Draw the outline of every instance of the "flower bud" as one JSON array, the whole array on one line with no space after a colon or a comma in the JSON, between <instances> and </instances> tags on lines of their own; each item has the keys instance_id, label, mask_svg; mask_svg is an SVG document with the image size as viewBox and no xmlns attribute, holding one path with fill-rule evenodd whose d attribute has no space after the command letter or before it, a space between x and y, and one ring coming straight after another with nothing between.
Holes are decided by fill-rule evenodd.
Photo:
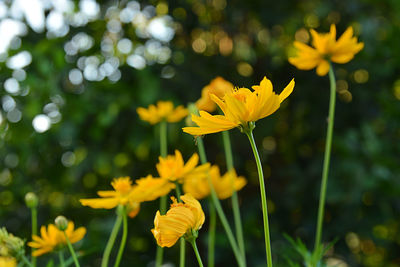
<instances>
[{"instance_id":1,"label":"flower bud","mask_svg":"<svg viewBox=\"0 0 400 267\"><path fill-rule=\"evenodd\" d=\"M36 208L38 205L38 198L35 193L31 192L28 192L25 196L25 202L27 206L28 207L32 209L32 208Z\"/></svg>"},{"instance_id":2,"label":"flower bud","mask_svg":"<svg viewBox=\"0 0 400 267\"><path fill-rule=\"evenodd\" d=\"M67 229L68 225L68 220L63 216L57 216L55 220L55 224L58 229L62 231L65 231Z\"/></svg>"}]
</instances>

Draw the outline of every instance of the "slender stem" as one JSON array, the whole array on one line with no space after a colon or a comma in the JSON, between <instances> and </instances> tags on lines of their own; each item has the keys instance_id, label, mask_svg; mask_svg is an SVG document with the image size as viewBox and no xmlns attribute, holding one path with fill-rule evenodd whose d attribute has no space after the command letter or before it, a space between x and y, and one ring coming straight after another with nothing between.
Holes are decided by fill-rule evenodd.
<instances>
[{"instance_id":1,"label":"slender stem","mask_svg":"<svg viewBox=\"0 0 400 267\"><path fill-rule=\"evenodd\" d=\"M63 267L65 266L65 264L63 250L59 250L59 253L58 251L60 266Z\"/></svg>"},{"instance_id":2,"label":"slender stem","mask_svg":"<svg viewBox=\"0 0 400 267\"><path fill-rule=\"evenodd\" d=\"M122 221L122 216L120 215L118 215L114 225L108 241L105 249L103 255L102 260L101 267L108 267L108 263L111 251L114 245L116 237L117 237Z\"/></svg>"},{"instance_id":3,"label":"slender stem","mask_svg":"<svg viewBox=\"0 0 400 267\"><path fill-rule=\"evenodd\" d=\"M208 175L208 180L210 187L211 194L211 198L216 209L218 215L224 228L229 241L239 266L241 267L245 267L246 263L241 254L230 226L222 208L221 204L218 198L212 183L210 175ZM207 163L207 160L204 147L203 141L201 138L197 138L197 142L200 159L201 163L203 164Z\"/></svg>"},{"instance_id":4,"label":"slender stem","mask_svg":"<svg viewBox=\"0 0 400 267\"><path fill-rule=\"evenodd\" d=\"M315 250L319 249L321 241L322 229L323 220L326 195L327 182L328 178L329 167L331 150L333 131L334 121L335 105L336 91L336 82L335 77L332 66L331 64L329 71L330 87L330 94L329 113L327 131L325 149L323 166L322 179L321 183L319 204L318 213L317 225L316 230L316 235L314 249Z\"/></svg>"},{"instance_id":5,"label":"slender stem","mask_svg":"<svg viewBox=\"0 0 400 267\"><path fill-rule=\"evenodd\" d=\"M267 263L267 267L272 267L272 257L270 241L269 225L268 218L267 201L266 194L264 177L261 162L255 142L252 130L245 132L250 142L256 162L258 171L259 180L261 196L263 216L264 228L264 233L266 249Z\"/></svg>"},{"instance_id":6,"label":"slender stem","mask_svg":"<svg viewBox=\"0 0 400 267\"><path fill-rule=\"evenodd\" d=\"M166 157L167 155L167 123L166 121L162 121L161 123L160 121L160 130L159 128L160 134L160 156L162 157ZM163 260L163 251L164 251L163 247L157 246L156 257L156 267L161 267ZM161 197L160 198L160 212L163 216L166 212L167 208L167 196L163 196Z\"/></svg>"},{"instance_id":7,"label":"slender stem","mask_svg":"<svg viewBox=\"0 0 400 267\"><path fill-rule=\"evenodd\" d=\"M178 182L175 182L176 188L175 186L176 192L176 194L178 202L181 202L181 198L180 200L181 195L181 191L180 186Z\"/></svg>"},{"instance_id":8,"label":"slender stem","mask_svg":"<svg viewBox=\"0 0 400 267\"><path fill-rule=\"evenodd\" d=\"M184 237L181 237L180 240L180 262L179 266L181 267L184 267L185 265L185 241Z\"/></svg>"},{"instance_id":9,"label":"slender stem","mask_svg":"<svg viewBox=\"0 0 400 267\"><path fill-rule=\"evenodd\" d=\"M196 255L197 261L198 261L199 267L204 267L204 266L201 259L196 243L194 239L190 242Z\"/></svg>"},{"instance_id":10,"label":"slender stem","mask_svg":"<svg viewBox=\"0 0 400 267\"><path fill-rule=\"evenodd\" d=\"M37 235L37 209L36 207L32 207L31 210L31 228L32 236L35 235ZM32 261L31 259L32 265L34 267L36 267L37 260L36 256L32 256ZM32 252L36 250L37 249L32 248Z\"/></svg>"},{"instance_id":11,"label":"slender stem","mask_svg":"<svg viewBox=\"0 0 400 267\"><path fill-rule=\"evenodd\" d=\"M25 255L21 255L21 258L24 264L28 265L29 267L33 267L33 266L26 257ZM64 267L63 265L62 267Z\"/></svg>"},{"instance_id":12,"label":"slender stem","mask_svg":"<svg viewBox=\"0 0 400 267\"><path fill-rule=\"evenodd\" d=\"M124 208L122 212L123 224L123 230L122 237L119 249L114 267L118 267L120 263L123 253L126 243L128 232L128 227L127 212L125 208Z\"/></svg>"},{"instance_id":13,"label":"slender stem","mask_svg":"<svg viewBox=\"0 0 400 267\"><path fill-rule=\"evenodd\" d=\"M245 245L242 228L242 223L241 218L238 198L237 193L234 187L234 182L232 178L232 194L231 199L235 224L236 236L238 243L239 248L242 254L243 259L246 261L245 250ZM233 156L230 139L228 131L223 131L222 134L225 153L227 169L229 171L234 169Z\"/></svg>"},{"instance_id":14,"label":"slender stem","mask_svg":"<svg viewBox=\"0 0 400 267\"><path fill-rule=\"evenodd\" d=\"M63 231L67 244L69 250L74 261L76 267L80 267L80 265L77 257L73 247L65 231Z\"/></svg>"},{"instance_id":15,"label":"slender stem","mask_svg":"<svg viewBox=\"0 0 400 267\"><path fill-rule=\"evenodd\" d=\"M208 267L214 267L215 265L215 241L216 221L216 213L215 208L212 202L212 199L209 198L209 207L210 215L209 213L210 218L209 225L208 244Z\"/></svg>"}]
</instances>

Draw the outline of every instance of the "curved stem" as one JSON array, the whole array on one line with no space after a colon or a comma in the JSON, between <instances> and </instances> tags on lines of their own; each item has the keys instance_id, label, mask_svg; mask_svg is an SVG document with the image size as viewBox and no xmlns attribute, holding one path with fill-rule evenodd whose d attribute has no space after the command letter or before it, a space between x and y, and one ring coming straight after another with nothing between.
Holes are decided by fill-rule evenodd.
<instances>
[{"instance_id":1,"label":"curved stem","mask_svg":"<svg viewBox=\"0 0 400 267\"><path fill-rule=\"evenodd\" d=\"M166 121L162 121L161 123L160 121L160 130L159 128L160 134L160 156L162 157L166 157L167 155L167 123ZM157 246L156 257L156 267L161 267L163 260L163 254L164 248L159 246ZM167 208L167 196L163 196L161 197L160 198L160 212L163 216L166 212Z\"/></svg>"},{"instance_id":2,"label":"curved stem","mask_svg":"<svg viewBox=\"0 0 400 267\"><path fill-rule=\"evenodd\" d=\"M122 212L123 224L123 232L121 241L115 264L114 263L114 267L118 267L120 263L123 253L126 243L128 232L128 226L127 213L125 207Z\"/></svg>"},{"instance_id":3,"label":"curved stem","mask_svg":"<svg viewBox=\"0 0 400 267\"><path fill-rule=\"evenodd\" d=\"M63 231L67 244L69 250L74 261L76 267L80 267L80 265L77 257L73 247L72 246L72 245L65 231Z\"/></svg>"},{"instance_id":4,"label":"curved stem","mask_svg":"<svg viewBox=\"0 0 400 267\"><path fill-rule=\"evenodd\" d=\"M318 250L321 244L322 226L323 222L326 193L327 184L329 168L331 150L333 131L334 121L336 90L336 82L332 66L331 64L329 71L330 87L330 96L328 122L326 140L324 157L322 177L320 192L320 196L319 203L317 224L315 241L314 250Z\"/></svg>"},{"instance_id":5,"label":"curved stem","mask_svg":"<svg viewBox=\"0 0 400 267\"><path fill-rule=\"evenodd\" d=\"M28 265L29 267L33 267L33 266L26 257L25 255L22 255L21 258L24 264ZM64 265L61 266L64 267Z\"/></svg>"},{"instance_id":6,"label":"curved stem","mask_svg":"<svg viewBox=\"0 0 400 267\"><path fill-rule=\"evenodd\" d=\"M216 213L215 208L212 202L212 199L209 198L209 207L210 215L209 213L210 218L209 225L208 246L208 267L214 267L215 265L215 241L216 221Z\"/></svg>"},{"instance_id":7,"label":"curved stem","mask_svg":"<svg viewBox=\"0 0 400 267\"><path fill-rule=\"evenodd\" d=\"M261 162L255 142L252 130L245 132L250 142L253 152L256 161L259 179L260 188L262 205L263 216L264 228L264 233L266 249L267 261L267 265L268 267L272 267L272 257L270 241L269 225L268 218L267 202L266 195L265 184L262 166Z\"/></svg>"},{"instance_id":8,"label":"curved stem","mask_svg":"<svg viewBox=\"0 0 400 267\"><path fill-rule=\"evenodd\" d=\"M37 235L37 209L38 208L35 207L31 208L31 218L32 236L35 235ZM37 260L36 256L32 256L32 266L35 267L36 267ZM32 251L34 251L37 249L32 248Z\"/></svg>"},{"instance_id":9,"label":"curved stem","mask_svg":"<svg viewBox=\"0 0 400 267\"><path fill-rule=\"evenodd\" d=\"M245 245L243 233L242 228L242 223L241 218L238 198L237 193L234 187L234 182L232 179L232 194L231 199L234 218L236 235L238 243L239 248L242 254L244 261L246 261L245 250ZM230 139L228 131L223 131L222 133L225 155L226 159L227 171L234 169L233 156Z\"/></svg>"},{"instance_id":10,"label":"curved stem","mask_svg":"<svg viewBox=\"0 0 400 267\"><path fill-rule=\"evenodd\" d=\"M208 175L208 180L210 187L211 194L211 198L216 209L218 215L220 219L225 231L233 251L236 259L240 267L245 267L246 263L243 258L241 254L230 226L222 208L221 204L218 198L212 183L210 175ZM201 138L197 138L197 142L200 160L202 164L208 163L207 162L207 160L204 147L203 141Z\"/></svg>"},{"instance_id":11,"label":"curved stem","mask_svg":"<svg viewBox=\"0 0 400 267\"><path fill-rule=\"evenodd\" d=\"M196 255L197 261L198 261L199 267L204 267L204 266L201 259L196 243L194 239L190 242Z\"/></svg>"},{"instance_id":12,"label":"curved stem","mask_svg":"<svg viewBox=\"0 0 400 267\"><path fill-rule=\"evenodd\" d=\"M122 216L120 215L118 215L114 225L108 241L105 249L103 255L102 260L101 267L108 267L108 263L111 251L114 245L115 241L116 238L122 222Z\"/></svg>"}]
</instances>

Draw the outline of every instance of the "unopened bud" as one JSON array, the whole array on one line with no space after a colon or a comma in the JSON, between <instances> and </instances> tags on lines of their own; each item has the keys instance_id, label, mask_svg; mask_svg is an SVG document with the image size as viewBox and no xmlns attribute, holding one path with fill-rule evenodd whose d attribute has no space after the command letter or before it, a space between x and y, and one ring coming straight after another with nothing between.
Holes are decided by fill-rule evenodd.
<instances>
[{"instance_id":1,"label":"unopened bud","mask_svg":"<svg viewBox=\"0 0 400 267\"><path fill-rule=\"evenodd\" d=\"M38 198L35 193L31 192L30 192L25 195L25 202L27 206L27 207L32 208L36 208L38 205Z\"/></svg>"},{"instance_id":2,"label":"unopened bud","mask_svg":"<svg viewBox=\"0 0 400 267\"><path fill-rule=\"evenodd\" d=\"M68 225L68 220L63 216L57 216L55 220L55 224L58 229L62 231L65 231L67 229Z\"/></svg>"}]
</instances>

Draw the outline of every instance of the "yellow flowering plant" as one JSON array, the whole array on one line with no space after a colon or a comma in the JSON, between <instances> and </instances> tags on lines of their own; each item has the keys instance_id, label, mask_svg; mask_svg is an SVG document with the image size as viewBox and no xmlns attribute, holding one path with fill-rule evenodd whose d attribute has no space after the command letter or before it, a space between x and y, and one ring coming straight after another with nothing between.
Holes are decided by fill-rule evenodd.
<instances>
[{"instance_id":1,"label":"yellow flowering plant","mask_svg":"<svg viewBox=\"0 0 400 267\"><path fill-rule=\"evenodd\" d=\"M40 229L40 236L36 235L32 235L32 241L28 242L28 246L37 249L31 254L34 256L40 256L44 254L59 250L67 245L67 237L72 244L82 240L86 233L86 227L80 227L75 230L74 222L70 221L65 231L66 237L63 232L64 231L59 230L54 224L49 224L47 227L43 225Z\"/></svg>"},{"instance_id":2,"label":"yellow flowering plant","mask_svg":"<svg viewBox=\"0 0 400 267\"><path fill-rule=\"evenodd\" d=\"M332 23L329 33L319 33L312 29L310 31L311 35L313 39L312 43L312 47L298 41L293 42L296 49L296 55L289 58L289 62L293 65L302 70L310 70L316 67L316 71L319 76L325 76L329 71L331 62L342 64L346 63L353 59L355 54L362 50L364 46L363 42L358 43L357 38L353 36L353 27L348 27L341 37L336 40L336 26Z\"/></svg>"},{"instance_id":3,"label":"yellow flowering plant","mask_svg":"<svg viewBox=\"0 0 400 267\"><path fill-rule=\"evenodd\" d=\"M176 109L171 101L158 101L156 105L149 105L147 109L142 107L137 108L137 112L142 120L150 123L151 124L156 124L162 121L172 122L177 122L181 120L186 117L188 113L187 109L182 106L177 106Z\"/></svg>"},{"instance_id":4,"label":"yellow flowering plant","mask_svg":"<svg viewBox=\"0 0 400 267\"><path fill-rule=\"evenodd\" d=\"M179 197L184 203L178 203L176 198L171 197L173 203L171 204L170 208L165 215L161 215L159 210L157 212L154 221L154 227L151 231L160 247L171 247L183 236L193 247L200 266L203 266L195 241L198 236L198 232L201 228L205 220L205 216L200 203L190 194L186 194Z\"/></svg>"},{"instance_id":5,"label":"yellow flowering plant","mask_svg":"<svg viewBox=\"0 0 400 267\"><path fill-rule=\"evenodd\" d=\"M221 98L234 87L233 84L223 78L218 76L219 77L214 78L210 83L203 88L201 94L201 98L196 101L196 106L199 110L203 110L208 112L212 112L216 110L217 106L215 102L211 99L210 94L213 94Z\"/></svg>"}]
</instances>

